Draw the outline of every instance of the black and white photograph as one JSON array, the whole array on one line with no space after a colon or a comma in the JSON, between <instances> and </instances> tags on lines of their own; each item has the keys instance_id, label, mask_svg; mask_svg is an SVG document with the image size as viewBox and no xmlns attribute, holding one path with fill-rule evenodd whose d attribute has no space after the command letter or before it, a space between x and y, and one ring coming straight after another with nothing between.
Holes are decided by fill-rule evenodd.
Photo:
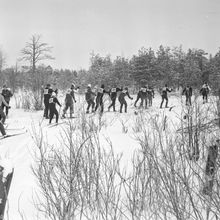
<instances>
[{"instance_id":1,"label":"black and white photograph","mask_svg":"<svg viewBox=\"0 0 220 220\"><path fill-rule=\"evenodd\" d=\"M220 220L220 214L220 129L220 0L48 0L0 0L0 220Z\"/></svg>"}]
</instances>

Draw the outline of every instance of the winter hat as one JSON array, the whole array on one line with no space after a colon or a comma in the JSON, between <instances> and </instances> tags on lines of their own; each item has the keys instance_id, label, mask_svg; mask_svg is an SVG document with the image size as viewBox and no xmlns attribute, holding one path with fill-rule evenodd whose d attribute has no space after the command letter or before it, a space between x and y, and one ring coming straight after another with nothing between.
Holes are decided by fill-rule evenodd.
<instances>
[{"instance_id":1,"label":"winter hat","mask_svg":"<svg viewBox=\"0 0 220 220\"><path fill-rule=\"evenodd\" d=\"M89 85L87 86L91 88L91 84L87 84Z\"/></svg>"}]
</instances>

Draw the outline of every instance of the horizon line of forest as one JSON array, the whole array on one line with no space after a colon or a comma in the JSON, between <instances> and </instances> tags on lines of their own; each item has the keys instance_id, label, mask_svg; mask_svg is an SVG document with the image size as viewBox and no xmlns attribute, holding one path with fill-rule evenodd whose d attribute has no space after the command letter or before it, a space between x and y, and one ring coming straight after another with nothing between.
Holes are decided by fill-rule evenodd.
<instances>
[{"instance_id":1,"label":"horizon line of forest","mask_svg":"<svg viewBox=\"0 0 220 220\"><path fill-rule=\"evenodd\" d=\"M14 93L19 88L31 89L33 91L40 91L42 87L49 83L53 86L59 89L68 89L72 83L80 87L85 87L90 83L92 86L104 84L108 87L123 86L137 88L146 85L156 88L160 88L167 84L173 88L177 88L189 85L195 88L200 88L204 82L208 82L213 91L218 91L220 82L220 50L214 55L209 54L201 49L189 49L185 52L181 46L175 47L161 46L156 50L149 48L142 47L138 52L129 59L121 56L112 59L111 55L101 56L93 52L90 56L90 64L88 69L73 70L65 69L54 69L50 66L47 66L42 62L48 59L54 59L51 54L52 47L48 46L48 44L41 41L41 36L37 35L33 35L31 39L21 51L21 60L25 60L30 64L20 69L17 64L15 67L4 68L5 60L0 50L0 83L9 85Z\"/></svg>"}]
</instances>

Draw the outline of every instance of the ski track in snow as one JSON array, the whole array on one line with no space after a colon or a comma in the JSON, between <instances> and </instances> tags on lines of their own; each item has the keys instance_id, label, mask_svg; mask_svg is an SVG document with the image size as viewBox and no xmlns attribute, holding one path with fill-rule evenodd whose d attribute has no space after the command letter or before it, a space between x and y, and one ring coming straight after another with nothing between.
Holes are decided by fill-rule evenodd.
<instances>
[{"instance_id":1,"label":"ski track in snow","mask_svg":"<svg viewBox=\"0 0 220 220\"><path fill-rule=\"evenodd\" d=\"M44 136L46 135L49 143L58 143L59 141L58 135L60 131L66 124L62 124L51 128L47 127L48 122L45 118L42 122L43 111L33 112L35 111L25 111L22 109L16 109L12 98L11 108L9 112L9 117L6 122L10 128L17 128L25 126L28 131L27 133L17 136L4 139L0 141L0 157L10 159L15 169L14 171L14 175L9 193L9 205L6 205L5 216L7 220L7 209L8 207L8 219L13 220L21 219L18 208L27 219L35 219L36 212L33 204L32 195L37 189L37 182L31 171L31 166L34 161L33 155L34 149L34 145L32 137L33 130L32 132L33 124L38 131L40 122ZM104 137L109 137L112 143L115 153L123 153L122 163L124 167L129 167L129 162L131 159L133 152L140 147L134 137L133 132L134 122L138 117L133 113L136 109L132 106L137 96L133 96L133 101L127 99L128 105L128 114L121 113L105 112L102 119L108 124L107 128L102 128L101 135ZM181 118L181 111L183 104L181 106L181 99L174 96L170 97L169 106L176 106L169 112L169 108L165 109L159 109L161 99L158 95L153 101L153 106L146 110L143 111L152 116L160 118L166 116L168 121L179 122ZM78 96L75 110L77 111L77 106L81 103L83 98ZM123 123L127 129L127 133L123 133L122 128ZM11 135L17 131L9 130L6 132ZM105 110L107 109L108 103L106 100L105 106ZM119 110L119 105L117 104L116 109ZM97 114L90 117L98 117ZM77 119L73 119L73 122L77 121ZM56 122L54 118L52 122ZM183 100L185 102L184 97Z\"/></svg>"}]
</instances>

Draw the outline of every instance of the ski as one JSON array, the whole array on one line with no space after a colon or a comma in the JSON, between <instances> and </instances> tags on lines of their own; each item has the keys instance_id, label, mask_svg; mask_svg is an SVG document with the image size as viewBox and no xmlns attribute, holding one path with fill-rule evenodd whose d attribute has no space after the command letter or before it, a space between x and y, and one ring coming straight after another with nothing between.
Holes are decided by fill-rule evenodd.
<instances>
[{"instance_id":1,"label":"ski","mask_svg":"<svg viewBox=\"0 0 220 220\"><path fill-rule=\"evenodd\" d=\"M24 130L25 128L26 127L14 128L7 128L9 127L5 128L5 130Z\"/></svg>"},{"instance_id":2,"label":"ski","mask_svg":"<svg viewBox=\"0 0 220 220\"><path fill-rule=\"evenodd\" d=\"M53 124L50 124L46 127L50 128L55 127L59 125L67 123L65 122L67 121L62 121L64 122L61 122Z\"/></svg>"},{"instance_id":3,"label":"ski","mask_svg":"<svg viewBox=\"0 0 220 220\"><path fill-rule=\"evenodd\" d=\"M3 181L3 176L1 173L0 178L1 176L0 181L0 220L3 220L4 218L4 213L6 204L9 191L11 183L13 176L14 170L13 168L12 172L7 175L6 180L7 181Z\"/></svg>"},{"instance_id":4,"label":"ski","mask_svg":"<svg viewBox=\"0 0 220 220\"><path fill-rule=\"evenodd\" d=\"M27 133L27 130L25 130L25 131L17 133L11 134L9 134L5 136L1 136L0 139L0 140L5 139L11 137L17 136Z\"/></svg>"},{"instance_id":5,"label":"ski","mask_svg":"<svg viewBox=\"0 0 220 220\"><path fill-rule=\"evenodd\" d=\"M171 111L175 106L176 105L169 107L169 111Z\"/></svg>"},{"instance_id":6,"label":"ski","mask_svg":"<svg viewBox=\"0 0 220 220\"><path fill-rule=\"evenodd\" d=\"M69 120L74 119L78 117L76 116L72 116L74 117L62 117L59 119L64 120L66 120L64 119Z\"/></svg>"}]
</instances>

